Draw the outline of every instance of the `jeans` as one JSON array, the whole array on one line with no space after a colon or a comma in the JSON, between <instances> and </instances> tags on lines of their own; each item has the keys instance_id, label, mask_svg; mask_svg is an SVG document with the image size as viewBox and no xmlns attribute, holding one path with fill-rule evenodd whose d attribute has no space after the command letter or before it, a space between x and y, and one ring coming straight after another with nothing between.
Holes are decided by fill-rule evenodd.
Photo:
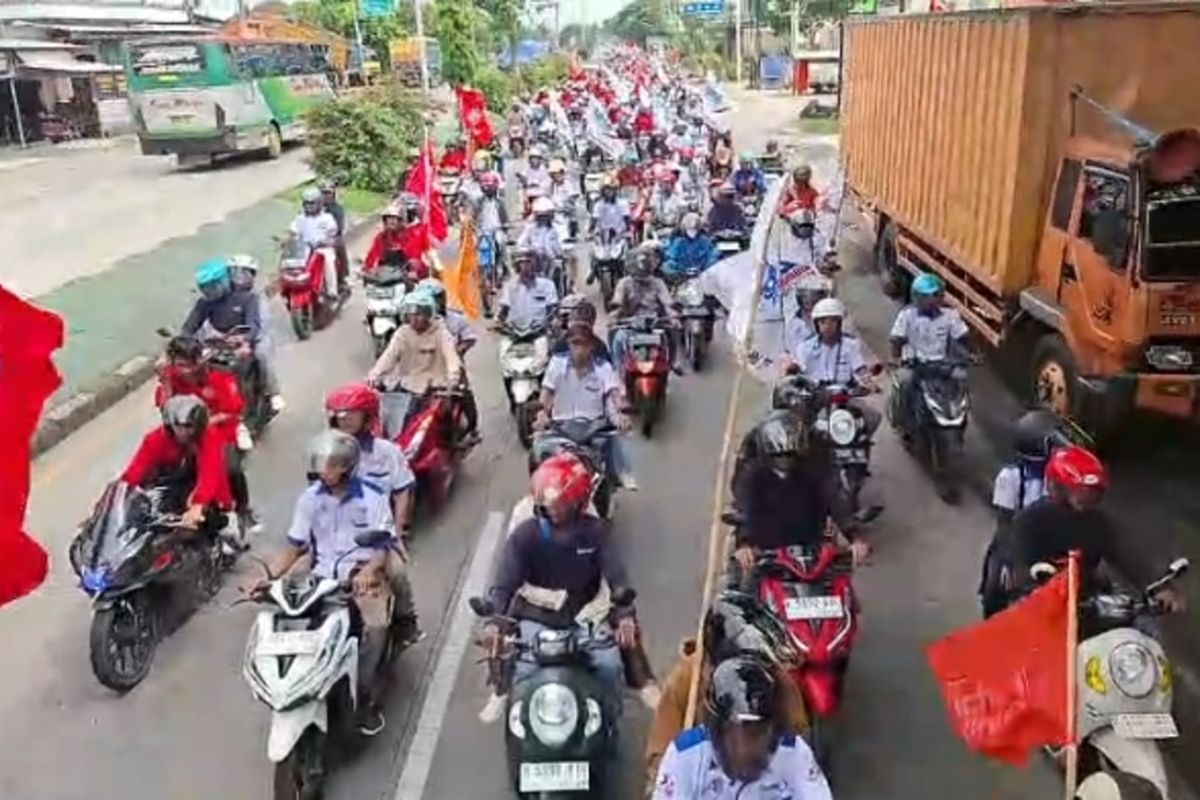
<instances>
[{"instance_id":1,"label":"jeans","mask_svg":"<svg viewBox=\"0 0 1200 800\"><path fill-rule=\"evenodd\" d=\"M607 636L609 641L606 646L587 651L591 666L597 676L610 687L614 700L619 707L625 681L624 665L611 628L605 623L594 628L594 633L599 636ZM514 672L514 683L529 677L537 670L537 666L531 654L523 654L515 663ZM540 631L552 629L550 627L531 620L521 619L519 623L520 640L524 643L532 643Z\"/></svg>"},{"instance_id":2,"label":"jeans","mask_svg":"<svg viewBox=\"0 0 1200 800\"><path fill-rule=\"evenodd\" d=\"M609 469L623 482L633 476L633 462L622 436L611 436L608 440L606 456Z\"/></svg>"}]
</instances>

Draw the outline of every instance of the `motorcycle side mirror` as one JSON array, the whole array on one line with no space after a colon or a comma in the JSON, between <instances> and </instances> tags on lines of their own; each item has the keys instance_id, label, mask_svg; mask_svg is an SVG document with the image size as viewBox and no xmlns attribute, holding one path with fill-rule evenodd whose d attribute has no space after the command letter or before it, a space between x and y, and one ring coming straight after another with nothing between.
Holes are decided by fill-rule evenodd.
<instances>
[{"instance_id":1,"label":"motorcycle side mirror","mask_svg":"<svg viewBox=\"0 0 1200 800\"><path fill-rule=\"evenodd\" d=\"M626 607L631 606L636 598L637 594L635 590L631 588L623 588L614 591L611 597L612 603L617 606Z\"/></svg>"},{"instance_id":2,"label":"motorcycle side mirror","mask_svg":"<svg viewBox=\"0 0 1200 800\"><path fill-rule=\"evenodd\" d=\"M158 327L155 331L159 337L169 339L173 337L173 333L168 329L164 327Z\"/></svg>"},{"instance_id":3,"label":"motorcycle side mirror","mask_svg":"<svg viewBox=\"0 0 1200 800\"><path fill-rule=\"evenodd\" d=\"M795 363L791 363L786 366L785 371L786 375L792 376L800 374L801 370L799 365Z\"/></svg>"},{"instance_id":4,"label":"motorcycle side mirror","mask_svg":"<svg viewBox=\"0 0 1200 800\"><path fill-rule=\"evenodd\" d=\"M734 527L738 527L744 524L744 517L739 510L727 510L721 514L721 521L725 524Z\"/></svg>"},{"instance_id":5,"label":"motorcycle side mirror","mask_svg":"<svg viewBox=\"0 0 1200 800\"><path fill-rule=\"evenodd\" d=\"M368 530L356 534L354 540L359 547L368 548L375 548L380 547L390 541L392 537L391 531L383 530Z\"/></svg>"},{"instance_id":6,"label":"motorcycle side mirror","mask_svg":"<svg viewBox=\"0 0 1200 800\"><path fill-rule=\"evenodd\" d=\"M468 599L468 604L474 614L480 617L489 617L494 616L495 609L491 601L481 597L476 596Z\"/></svg>"},{"instance_id":7,"label":"motorcycle side mirror","mask_svg":"<svg viewBox=\"0 0 1200 800\"><path fill-rule=\"evenodd\" d=\"M1168 571L1172 577L1179 577L1190 569L1190 563L1189 559L1185 557L1181 557L1172 561L1168 568Z\"/></svg>"},{"instance_id":8,"label":"motorcycle side mirror","mask_svg":"<svg viewBox=\"0 0 1200 800\"><path fill-rule=\"evenodd\" d=\"M885 367L882 362L876 362L871 366L869 371L872 376L877 376L881 375L884 371Z\"/></svg>"},{"instance_id":9,"label":"motorcycle side mirror","mask_svg":"<svg viewBox=\"0 0 1200 800\"><path fill-rule=\"evenodd\" d=\"M1030 576L1034 581L1041 582L1046 580L1053 576L1057 572L1057 568L1052 564L1045 562L1038 562L1031 566L1029 572Z\"/></svg>"}]
</instances>

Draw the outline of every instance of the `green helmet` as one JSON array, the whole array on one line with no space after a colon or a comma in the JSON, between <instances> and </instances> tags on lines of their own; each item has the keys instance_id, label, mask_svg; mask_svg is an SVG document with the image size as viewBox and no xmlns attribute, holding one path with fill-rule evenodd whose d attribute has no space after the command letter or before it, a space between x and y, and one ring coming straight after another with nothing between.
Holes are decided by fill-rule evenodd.
<instances>
[{"instance_id":1,"label":"green helmet","mask_svg":"<svg viewBox=\"0 0 1200 800\"><path fill-rule=\"evenodd\" d=\"M417 313L424 313L432 317L437 311L437 304L436 300L432 294L426 290L417 289L405 296L402 305L404 314Z\"/></svg>"}]
</instances>

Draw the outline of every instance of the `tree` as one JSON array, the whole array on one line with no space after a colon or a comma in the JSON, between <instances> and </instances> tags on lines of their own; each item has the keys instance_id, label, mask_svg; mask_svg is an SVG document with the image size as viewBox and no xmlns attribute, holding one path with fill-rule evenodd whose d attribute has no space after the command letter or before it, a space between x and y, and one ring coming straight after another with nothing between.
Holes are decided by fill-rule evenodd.
<instances>
[{"instance_id":1,"label":"tree","mask_svg":"<svg viewBox=\"0 0 1200 800\"><path fill-rule=\"evenodd\" d=\"M668 9L665 0L634 0L615 14L606 24L608 31L620 38L635 41L644 46L648 37L663 35L668 31Z\"/></svg>"},{"instance_id":2,"label":"tree","mask_svg":"<svg viewBox=\"0 0 1200 800\"><path fill-rule=\"evenodd\" d=\"M477 0L479 6L488 12L497 31L502 31L503 35L499 38L509 52L515 54L517 45L520 39L521 29L521 19L526 10L526 0Z\"/></svg>"},{"instance_id":3,"label":"tree","mask_svg":"<svg viewBox=\"0 0 1200 800\"><path fill-rule=\"evenodd\" d=\"M292 6L298 18L303 21L337 34L351 41L355 40L355 18L358 8L358 0L305 0ZM364 17L360 21L364 44L372 48L381 55L388 53L390 41L408 35L413 29L410 19L412 13L405 15L398 9L388 16Z\"/></svg>"},{"instance_id":4,"label":"tree","mask_svg":"<svg viewBox=\"0 0 1200 800\"><path fill-rule=\"evenodd\" d=\"M476 17L471 0L434 0L434 13L443 60L443 75L452 84L472 84L481 66L475 35Z\"/></svg>"}]
</instances>

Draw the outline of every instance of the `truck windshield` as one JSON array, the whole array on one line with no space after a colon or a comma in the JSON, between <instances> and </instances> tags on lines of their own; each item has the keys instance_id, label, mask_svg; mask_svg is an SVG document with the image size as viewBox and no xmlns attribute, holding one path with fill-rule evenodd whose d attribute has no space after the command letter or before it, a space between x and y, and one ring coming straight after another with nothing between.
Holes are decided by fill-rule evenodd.
<instances>
[{"instance_id":1,"label":"truck windshield","mask_svg":"<svg viewBox=\"0 0 1200 800\"><path fill-rule=\"evenodd\" d=\"M1192 197L1159 201L1151 200L1148 204L1145 267L1145 277L1150 280L1181 280L1200 281L1200 197Z\"/></svg>"}]
</instances>

